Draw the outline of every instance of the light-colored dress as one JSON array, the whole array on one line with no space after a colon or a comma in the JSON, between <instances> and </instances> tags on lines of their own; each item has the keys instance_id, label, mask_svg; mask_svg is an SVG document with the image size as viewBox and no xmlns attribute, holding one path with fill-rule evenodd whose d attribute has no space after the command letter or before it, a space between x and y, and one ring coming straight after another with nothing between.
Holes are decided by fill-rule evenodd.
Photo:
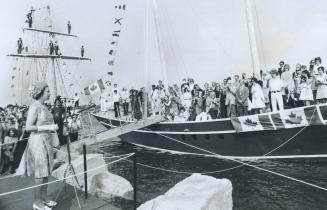
<instances>
[{"instance_id":1,"label":"light-colored dress","mask_svg":"<svg viewBox=\"0 0 327 210\"><path fill-rule=\"evenodd\" d=\"M318 84L317 87L317 92L316 99L327 99L327 85L325 84ZM317 81L323 82L327 82L327 75L325 74L321 74L323 75L317 75L316 80Z\"/></svg>"},{"instance_id":2,"label":"light-colored dress","mask_svg":"<svg viewBox=\"0 0 327 210\"><path fill-rule=\"evenodd\" d=\"M251 89L252 96L252 100L251 107L253 109L257 109L264 108L265 106L265 99L263 91L260 85L256 84L254 84Z\"/></svg>"},{"instance_id":3,"label":"light-colored dress","mask_svg":"<svg viewBox=\"0 0 327 210\"><path fill-rule=\"evenodd\" d=\"M313 101L313 92L311 87L311 83L307 84L308 83L300 83L299 85L300 91L300 95L299 100L304 101Z\"/></svg>"},{"instance_id":4,"label":"light-colored dress","mask_svg":"<svg viewBox=\"0 0 327 210\"><path fill-rule=\"evenodd\" d=\"M52 146L58 146L59 144L57 133L48 131L41 131L39 132L31 132L26 149L25 150L18 169L17 168L16 174L29 176L34 174L35 178L39 178L46 177L50 175L52 171L54 163L53 160L53 155ZM47 108L39 102L36 101L30 106L27 117L26 126L36 126L49 125L54 124L53 116Z\"/></svg>"}]
</instances>

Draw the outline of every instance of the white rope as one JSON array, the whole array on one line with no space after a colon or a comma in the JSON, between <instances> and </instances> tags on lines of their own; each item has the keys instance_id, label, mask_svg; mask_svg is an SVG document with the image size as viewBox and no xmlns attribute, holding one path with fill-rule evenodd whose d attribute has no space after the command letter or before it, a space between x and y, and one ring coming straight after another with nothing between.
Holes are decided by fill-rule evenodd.
<instances>
[{"instance_id":1,"label":"white rope","mask_svg":"<svg viewBox=\"0 0 327 210\"><path fill-rule=\"evenodd\" d=\"M185 145L191 147L208 153L214 155L219 158L224 159L230 160L256 169L270 173L288 179L304 184L310 186L326 191L327 191L327 188L322 187L305 181L288 176L266 169L243 162L239 160L234 159L229 157L223 156L205 149L200 148L189 144L178 140L162 134L158 133L157 134L162 136L166 138L174 141Z\"/></svg>"},{"instance_id":2,"label":"white rope","mask_svg":"<svg viewBox=\"0 0 327 210\"><path fill-rule=\"evenodd\" d=\"M99 169L104 167L115 163L128 158L134 155L136 153L128 153L130 154L126 154L125 157L119 158L121 159L115 160L113 161L95 168L88 170L84 172L76 173L78 174L73 175L60 179L45 183L38 185L34 185L26 188L22 188L17 190L15 190L0 194L0 197L6 196L7 195L16 193L32 189L47 185L63 181L64 180L79 176L83 174L98 170Z\"/></svg>"},{"instance_id":3,"label":"white rope","mask_svg":"<svg viewBox=\"0 0 327 210\"><path fill-rule=\"evenodd\" d=\"M17 143L21 141L24 141L29 139L27 138L23 138L25 139L21 139L14 142L8 143L6 143L0 144L0 147L7 145L9 145Z\"/></svg>"},{"instance_id":4,"label":"white rope","mask_svg":"<svg viewBox=\"0 0 327 210\"><path fill-rule=\"evenodd\" d=\"M53 150L54 150L61 153L66 155L67 156L68 155L67 152L61 150L56 148L53 148Z\"/></svg>"},{"instance_id":5,"label":"white rope","mask_svg":"<svg viewBox=\"0 0 327 210\"><path fill-rule=\"evenodd\" d=\"M16 177L17 176L19 175L14 174L12 175L5 176L0 178L0 180L4 180Z\"/></svg>"}]
</instances>

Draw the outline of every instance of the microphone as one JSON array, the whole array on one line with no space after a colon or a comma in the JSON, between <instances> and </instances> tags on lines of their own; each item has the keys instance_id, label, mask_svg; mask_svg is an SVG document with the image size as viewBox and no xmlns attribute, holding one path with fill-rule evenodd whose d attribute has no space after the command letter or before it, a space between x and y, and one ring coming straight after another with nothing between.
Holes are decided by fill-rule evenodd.
<instances>
[{"instance_id":1,"label":"microphone","mask_svg":"<svg viewBox=\"0 0 327 210\"><path fill-rule=\"evenodd\" d=\"M80 113L86 111L95 107L97 105L93 104L83 109L77 111L77 113Z\"/></svg>"}]
</instances>

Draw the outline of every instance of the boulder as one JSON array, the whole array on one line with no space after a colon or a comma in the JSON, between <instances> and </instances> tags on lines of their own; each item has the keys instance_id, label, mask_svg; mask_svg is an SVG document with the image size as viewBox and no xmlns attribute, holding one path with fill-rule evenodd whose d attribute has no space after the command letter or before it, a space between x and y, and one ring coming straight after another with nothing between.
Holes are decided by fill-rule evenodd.
<instances>
[{"instance_id":1,"label":"boulder","mask_svg":"<svg viewBox=\"0 0 327 210\"><path fill-rule=\"evenodd\" d=\"M89 193L99 196L103 198L111 198L116 196L121 197L127 199L133 199L133 188L131 184L124 178L114 174L110 173L105 165L106 163L104 159L102 154L87 154L87 167L88 171L93 169L98 168L98 169L88 172L88 185ZM78 155L73 161L72 159L72 164L76 174L79 174L77 178L79 185L84 185L84 174L79 173L84 173L84 160L83 155ZM53 171L52 175L59 179L63 179L66 170L67 172L66 176L70 176L73 174L67 170L67 162L58 168ZM65 180L68 184L77 186L76 181L72 178ZM99 167L103 165L105 167ZM84 190L84 187L80 189Z\"/></svg>"},{"instance_id":2,"label":"boulder","mask_svg":"<svg viewBox=\"0 0 327 210\"><path fill-rule=\"evenodd\" d=\"M199 174L192 174L191 176L185 179L178 183L163 195L157 197L141 205L138 210L203 210L230 210L233 208L232 195L232 186L231 182L227 179L217 179L213 177Z\"/></svg>"},{"instance_id":3,"label":"boulder","mask_svg":"<svg viewBox=\"0 0 327 210\"><path fill-rule=\"evenodd\" d=\"M116 196L124 198L128 200L133 200L133 188L131 184L125 179L117 175L107 172L101 172L103 173L99 173L92 177L90 190L88 191L92 194L98 197L107 199Z\"/></svg>"}]
</instances>

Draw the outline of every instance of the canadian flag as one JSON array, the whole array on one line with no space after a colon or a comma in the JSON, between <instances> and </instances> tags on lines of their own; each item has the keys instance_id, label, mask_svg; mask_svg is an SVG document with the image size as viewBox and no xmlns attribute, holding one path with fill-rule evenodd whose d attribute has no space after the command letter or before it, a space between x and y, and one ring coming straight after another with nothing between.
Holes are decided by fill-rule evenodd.
<instances>
[{"instance_id":1,"label":"canadian flag","mask_svg":"<svg viewBox=\"0 0 327 210\"><path fill-rule=\"evenodd\" d=\"M92 95L98 93L102 92L100 91L104 89L105 89L104 83L103 83L102 79L100 79L95 82L89 85L88 87L84 88L85 95Z\"/></svg>"}]
</instances>

